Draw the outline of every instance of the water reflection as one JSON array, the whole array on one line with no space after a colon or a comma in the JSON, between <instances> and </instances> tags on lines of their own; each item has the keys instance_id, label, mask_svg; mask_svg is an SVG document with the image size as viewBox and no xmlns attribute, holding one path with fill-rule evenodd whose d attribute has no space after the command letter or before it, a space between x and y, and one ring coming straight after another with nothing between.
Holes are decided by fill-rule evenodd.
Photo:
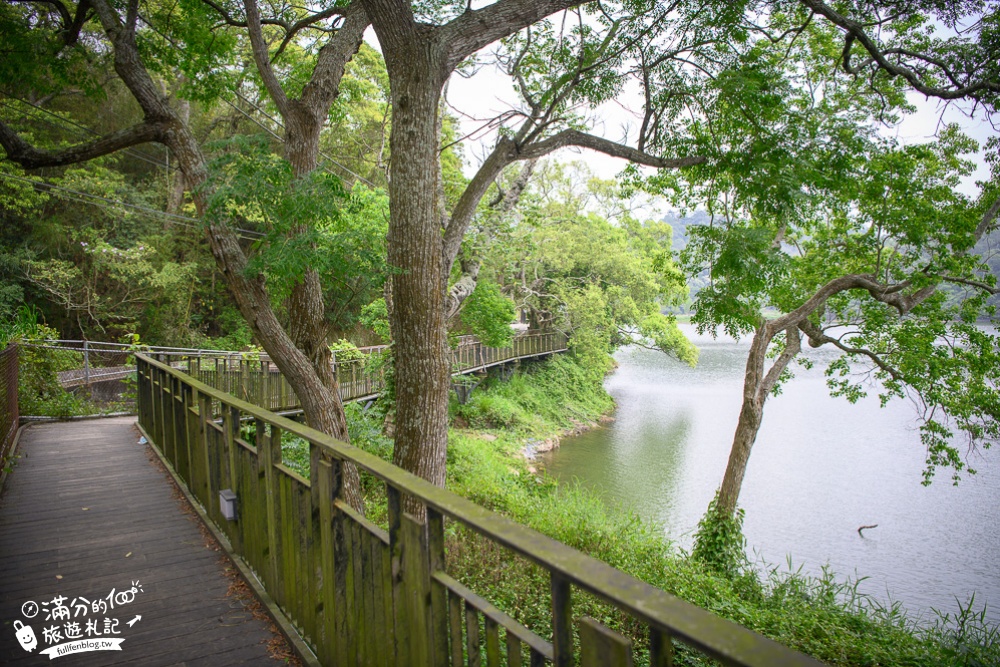
<instances>
[{"instance_id":1,"label":"water reflection","mask_svg":"<svg viewBox=\"0 0 1000 667\"><path fill-rule=\"evenodd\" d=\"M828 396L821 367L832 358L832 352L809 350L817 368L799 370L782 395L768 400L764 421L748 467L740 504L747 509L746 532L751 547L772 563L783 563L789 553L806 571L817 572L825 562L842 576L867 575L860 589L883 600L899 600L914 614L927 616L931 607L953 611L956 597L963 600L976 591L976 602L994 601L987 615L1000 623L1000 525L996 518L1000 489L1000 459L995 448L970 460L980 473L953 487L943 471L929 488L920 485L924 454L911 405L897 400L882 410L874 395L854 405ZM694 370L661 354L641 349L622 350L617 357L620 367L606 382L618 405L615 423L565 442L542 462L557 479L578 479L616 505L628 507L663 524L669 538L684 547L722 477L738 415L747 342L693 337L702 349L700 365ZM860 537L858 526L879 524Z\"/></svg>"}]
</instances>

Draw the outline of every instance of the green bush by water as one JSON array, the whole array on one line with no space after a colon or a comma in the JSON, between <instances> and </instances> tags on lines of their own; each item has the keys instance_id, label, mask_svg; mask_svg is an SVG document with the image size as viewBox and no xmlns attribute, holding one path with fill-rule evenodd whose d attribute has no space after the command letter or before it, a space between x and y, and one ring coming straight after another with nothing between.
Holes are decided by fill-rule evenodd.
<instances>
[{"instance_id":1,"label":"green bush by water","mask_svg":"<svg viewBox=\"0 0 1000 667\"><path fill-rule=\"evenodd\" d=\"M490 378L480 387L475 390L470 401L465 405L452 404L452 414L464 420L474 429L501 429L521 435L550 435L585 422L591 422L613 409L613 401L601 386L602 374L586 369L567 355L559 355L546 362L526 364L523 372L504 382L496 378Z\"/></svg>"}]
</instances>

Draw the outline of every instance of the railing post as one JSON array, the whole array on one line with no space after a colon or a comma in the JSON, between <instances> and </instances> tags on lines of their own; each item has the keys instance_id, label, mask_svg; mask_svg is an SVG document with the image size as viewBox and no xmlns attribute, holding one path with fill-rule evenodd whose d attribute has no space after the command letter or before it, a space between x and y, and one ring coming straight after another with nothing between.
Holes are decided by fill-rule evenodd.
<instances>
[{"instance_id":1,"label":"railing post","mask_svg":"<svg viewBox=\"0 0 1000 667\"><path fill-rule=\"evenodd\" d=\"M651 626L650 629L650 667L673 667L673 646L669 635L656 628Z\"/></svg>"},{"instance_id":2,"label":"railing post","mask_svg":"<svg viewBox=\"0 0 1000 667\"><path fill-rule=\"evenodd\" d=\"M173 431L174 422L173 417L173 376L160 369L161 378L160 383L161 402L160 400L162 438L161 449L176 471L177 467L176 449Z\"/></svg>"},{"instance_id":3,"label":"railing post","mask_svg":"<svg viewBox=\"0 0 1000 667\"><path fill-rule=\"evenodd\" d=\"M235 441L240 432L240 414L237 408L221 404L223 431L223 438L226 460L228 464L228 488L239 495L240 492L240 476L237 469L237 445ZM229 534L235 552L245 556L243 541L243 532L242 525L238 523ZM202 415L203 418L210 418L212 415Z\"/></svg>"},{"instance_id":4,"label":"railing post","mask_svg":"<svg viewBox=\"0 0 1000 667\"><path fill-rule=\"evenodd\" d=\"M266 423L258 417L255 421L255 439L261 466L264 472L263 487L263 494L266 498L266 527L268 550L268 579L270 580L272 596L280 604L286 603L283 591L283 581L281 570L281 556L280 525L281 519L279 502L280 494L275 465L281 462L280 430L272 428L271 433L266 433Z\"/></svg>"},{"instance_id":5,"label":"railing post","mask_svg":"<svg viewBox=\"0 0 1000 667\"><path fill-rule=\"evenodd\" d=\"M87 340L83 340L84 366L84 383L89 390L90 380L89 348L89 344Z\"/></svg>"},{"instance_id":6,"label":"railing post","mask_svg":"<svg viewBox=\"0 0 1000 667\"><path fill-rule=\"evenodd\" d=\"M338 558L335 540L334 511L333 502L339 493L341 481L341 462L320 458L316 467L310 469L311 481L318 490L318 503L320 550L319 587L322 594L322 614L317 623L319 630L317 640L318 656L324 664L345 664L343 646L344 641L342 632L343 608L338 602L343 589L343 577L337 575L343 568L342 558ZM317 446L310 444L311 449Z\"/></svg>"},{"instance_id":7,"label":"railing post","mask_svg":"<svg viewBox=\"0 0 1000 667\"><path fill-rule=\"evenodd\" d=\"M171 375L170 417L171 421L171 436L174 452L174 469L191 491L194 492L191 471L191 443L188 437L187 407L189 403L189 395L192 389L178 378Z\"/></svg>"},{"instance_id":8,"label":"railing post","mask_svg":"<svg viewBox=\"0 0 1000 667\"><path fill-rule=\"evenodd\" d=\"M388 485L389 532L394 614L396 665L419 667L431 664L434 657L430 637L429 570L426 526L403 512L400 491Z\"/></svg>"},{"instance_id":9,"label":"railing post","mask_svg":"<svg viewBox=\"0 0 1000 667\"><path fill-rule=\"evenodd\" d=\"M551 572L551 591L552 609L553 643L554 658L553 663L555 667L572 667L573 659L573 647L571 589L570 583L556 572Z\"/></svg>"},{"instance_id":10,"label":"railing post","mask_svg":"<svg viewBox=\"0 0 1000 667\"><path fill-rule=\"evenodd\" d=\"M579 623L581 650L581 667L632 667L633 661L631 641L589 617L583 617Z\"/></svg>"},{"instance_id":11,"label":"railing post","mask_svg":"<svg viewBox=\"0 0 1000 667\"><path fill-rule=\"evenodd\" d=\"M431 645L433 652L433 664L443 666L447 664L448 656L448 622L449 614L446 591L443 585L432 579L430 580L431 608L431 615L429 631L431 635ZM444 518L436 509L427 507L428 552L429 572L431 576L436 572L445 572Z\"/></svg>"},{"instance_id":12,"label":"railing post","mask_svg":"<svg viewBox=\"0 0 1000 667\"><path fill-rule=\"evenodd\" d=\"M203 393L193 392L197 403L198 410L196 415L189 413L189 417L193 418L195 422L194 434L197 438L198 446L198 465L202 470L203 477L201 481L203 501L206 507L215 506L213 494L221 489L213 489L212 480L212 462L213 458L210 453L210 431L207 423L213 419L211 397ZM216 465L222 465L221 461ZM217 480L222 478L216 476Z\"/></svg>"}]
</instances>

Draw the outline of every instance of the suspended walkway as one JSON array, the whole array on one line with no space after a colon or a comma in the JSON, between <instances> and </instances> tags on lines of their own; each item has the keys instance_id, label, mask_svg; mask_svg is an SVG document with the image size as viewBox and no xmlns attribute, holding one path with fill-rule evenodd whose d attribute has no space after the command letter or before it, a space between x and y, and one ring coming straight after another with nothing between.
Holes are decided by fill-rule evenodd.
<instances>
[{"instance_id":1,"label":"suspended walkway","mask_svg":"<svg viewBox=\"0 0 1000 667\"><path fill-rule=\"evenodd\" d=\"M59 382L64 389L83 387L93 391L102 387L105 400L122 388L121 381L135 377L134 353L141 352L172 366L185 369L200 381L271 410L282 412L295 409L300 402L267 354L188 348L137 346L115 343L74 340L48 340L23 345L29 349L46 350L59 356L61 365L73 365L77 367L58 372ZM473 336L462 336L451 353L453 377L481 374L490 368L516 363L522 360L542 357L567 350L567 336L559 332L528 332L517 335L509 346L500 348L486 346ZM334 354L333 364L343 402L372 400L383 391L385 384L381 361L388 351L388 346L370 346L346 353ZM455 388L464 398L474 383L457 382Z\"/></svg>"}]
</instances>

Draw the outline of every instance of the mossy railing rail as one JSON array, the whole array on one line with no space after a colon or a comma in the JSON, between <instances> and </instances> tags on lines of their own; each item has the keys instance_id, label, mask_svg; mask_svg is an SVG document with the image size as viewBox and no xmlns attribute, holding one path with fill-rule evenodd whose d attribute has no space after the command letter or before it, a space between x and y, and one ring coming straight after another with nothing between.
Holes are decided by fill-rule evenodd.
<instances>
[{"instance_id":1,"label":"mossy railing rail","mask_svg":"<svg viewBox=\"0 0 1000 667\"><path fill-rule=\"evenodd\" d=\"M173 367L139 354L137 359L139 424L179 478L314 650L322 665L523 665L572 665L579 656L582 665L632 665L632 645L623 637L590 618L572 619L571 595L574 588L598 596L648 628L650 664L671 665L675 640L728 664L752 666L816 665L820 663L646 584L584 554L395 467L373 455L208 386ZM445 519L467 526L502 548L537 564L549 575L551 617L550 642L501 611L446 570ZM388 530L383 530L352 509L342 498L343 462L351 462L384 485L388 500ZM311 465L308 480L281 463L281 441L290 435L309 441ZM238 520L226 521L217 498L224 488L237 494ZM415 499L427 509L425 524L403 512L403 497ZM250 418L255 424L255 443L242 439L240 424Z\"/></svg>"},{"instance_id":2,"label":"mossy railing rail","mask_svg":"<svg viewBox=\"0 0 1000 667\"><path fill-rule=\"evenodd\" d=\"M18 392L19 363L18 348L16 344L11 343L0 351L0 467L5 466L19 425Z\"/></svg>"},{"instance_id":3,"label":"mossy railing rail","mask_svg":"<svg viewBox=\"0 0 1000 667\"><path fill-rule=\"evenodd\" d=\"M173 359L173 365L178 365L178 360L187 359L188 374L211 386L273 411L295 410L300 404L293 390L267 355L249 357L238 353L215 354L204 352L196 355L172 354L163 357L155 350L152 357ZM502 348L488 347L472 336L462 337L452 352L452 375L468 374L520 359L536 357L566 351L568 347L566 334L558 332L528 332L515 337L510 345ZM376 397L385 387L381 368L371 361L385 350L386 345L361 348L356 358L335 358L334 366L341 397L344 402L363 400Z\"/></svg>"}]
</instances>

